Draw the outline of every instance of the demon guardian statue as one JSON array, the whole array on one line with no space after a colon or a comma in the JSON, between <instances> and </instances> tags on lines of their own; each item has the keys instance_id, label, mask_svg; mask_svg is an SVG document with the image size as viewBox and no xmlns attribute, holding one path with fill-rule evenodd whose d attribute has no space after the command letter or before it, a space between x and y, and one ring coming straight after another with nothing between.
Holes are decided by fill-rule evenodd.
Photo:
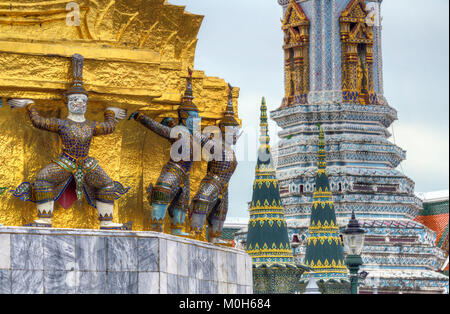
<instances>
[{"instance_id":1,"label":"demon guardian statue","mask_svg":"<svg viewBox=\"0 0 450 314\"><path fill-rule=\"evenodd\" d=\"M192 135L195 119L200 120L199 111L193 102L192 81L192 72L189 68L189 74L187 80L187 87L181 104L178 109L178 118L180 130L187 129L181 140L185 140L188 144L189 152L186 157L180 159L171 157L163 168L155 186L150 186L148 190L148 195L152 208L151 231L163 232L163 224L164 218L167 212L171 218L171 234L181 236L186 236L189 234L182 231L189 206L190 190L190 173L193 163L193 146ZM173 144L181 139L170 136L176 127L171 119L164 119L163 123L159 123L147 116L138 112L134 112L129 119L133 118L149 129Z\"/></svg>"},{"instance_id":2,"label":"demon guardian statue","mask_svg":"<svg viewBox=\"0 0 450 314\"><path fill-rule=\"evenodd\" d=\"M194 197L190 208L191 224L191 228L196 238L200 238L206 220L208 224L208 241L212 243L221 244L225 244L226 242L219 240L223 230L223 226L228 210L228 184L238 164L232 146L235 145L239 137L239 124L234 117L233 100L232 95L233 87L229 84L229 91L228 104L223 118L219 123L221 134L219 142L213 138L202 135L194 130L194 138L201 143L202 148L208 150L210 154L208 164L207 173L201 182L200 186L197 193Z\"/></svg>"},{"instance_id":3,"label":"demon guardian statue","mask_svg":"<svg viewBox=\"0 0 450 314\"><path fill-rule=\"evenodd\" d=\"M89 156L89 150L93 137L113 133L118 120L126 118L126 110L112 107L107 108L105 112L105 122L87 121L84 115L87 109L88 94L83 85L83 78L82 74L84 58L76 53L73 57L73 64L74 80L72 86L65 94L69 113L66 119L50 118L41 117L35 107L33 100L25 99L14 99L7 101L11 108L27 108L33 126L37 128L58 134L62 141L62 154L40 171L34 183L24 182L16 190L11 191L13 195L25 201L31 201L37 203L38 215L38 220L26 226L39 227L51 227L54 207L54 202L64 194L69 192L68 186L74 181L76 194L76 198L81 201L84 193L89 204L98 210L101 229L112 230L130 230L130 224L112 223L114 202L129 190L117 182L111 180L98 164L97 160Z\"/></svg>"}]
</instances>

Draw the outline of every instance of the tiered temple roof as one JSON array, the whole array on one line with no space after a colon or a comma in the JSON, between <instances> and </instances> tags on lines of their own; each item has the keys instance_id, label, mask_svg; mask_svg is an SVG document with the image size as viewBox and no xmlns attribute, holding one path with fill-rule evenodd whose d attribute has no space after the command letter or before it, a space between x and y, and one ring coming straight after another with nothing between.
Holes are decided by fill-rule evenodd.
<instances>
[{"instance_id":1,"label":"tiered temple roof","mask_svg":"<svg viewBox=\"0 0 450 314\"><path fill-rule=\"evenodd\" d=\"M293 255L288 236L286 222L284 216L284 212L279 191L279 187L270 150L268 130L267 109L264 97L261 106L260 128L261 126L260 145L258 152L258 158L255 173L255 179L253 189L253 195L250 210L250 218L248 227L247 244L247 252L253 257L253 263L256 267L263 266L289 266L296 267L293 259Z\"/></svg>"},{"instance_id":2,"label":"tiered temple roof","mask_svg":"<svg viewBox=\"0 0 450 314\"><path fill-rule=\"evenodd\" d=\"M343 248L336 219L330 186L326 169L326 157L324 133L322 127L320 127L317 171L315 189L313 196L313 206L311 212L310 225L308 231L308 236L305 260L305 264L313 269L316 274L316 277L322 280L332 280L345 279L347 275L347 269L345 265Z\"/></svg>"},{"instance_id":3,"label":"tiered temple roof","mask_svg":"<svg viewBox=\"0 0 450 314\"><path fill-rule=\"evenodd\" d=\"M449 267L448 263L449 249L449 197L448 190L444 191L441 191L429 193L418 196L422 197L424 202L422 210L415 220L416 221L426 226L436 232L436 246L437 246L445 251L447 257L446 261L441 268L448 275Z\"/></svg>"}]
</instances>

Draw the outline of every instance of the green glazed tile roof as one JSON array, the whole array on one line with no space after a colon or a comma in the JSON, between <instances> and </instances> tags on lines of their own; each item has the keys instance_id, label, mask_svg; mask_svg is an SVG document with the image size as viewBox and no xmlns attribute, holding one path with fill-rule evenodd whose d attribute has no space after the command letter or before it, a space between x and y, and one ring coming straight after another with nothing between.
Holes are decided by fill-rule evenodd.
<instances>
[{"instance_id":1,"label":"green glazed tile roof","mask_svg":"<svg viewBox=\"0 0 450 314\"><path fill-rule=\"evenodd\" d=\"M226 240L234 240L234 236L236 232L240 230L239 228L230 228L224 227L223 232L221 236L221 239Z\"/></svg>"},{"instance_id":2,"label":"green glazed tile roof","mask_svg":"<svg viewBox=\"0 0 450 314\"><path fill-rule=\"evenodd\" d=\"M436 215L443 214L448 214L449 212L449 201L448 200L444 201L431 203L424 203L423 205L423 209L420 214L422 216Z\"/></svg>"},{"instance_id":3,"label":"green glazed tile roof","mask_svg":"<svg viewBox=\"0 0 450 314\"><path fill-rule=\"evenodd\" d=\"M335 211L326 168L326 157L324 133L322 127L320 127L319 138L318 165L318 169L316 177L316 182L315 191L313 195L313 205L311 210L310 225L308 231L308 236L305 260L305 264L314 269L314 272L321 277L326 277L327 279L340 278L346 277L347 271L344 260L344 253L339 232L339 228L337 224Z\"/></svg>"},{"instance_id":4,"label":"green glazed tile roof","mask_svg":"<svg viewBox=\"0 0 450 314\"><path fill-rule=\"evenodd\" d=\"M263 98L261 107L260 128L261 126L260 144L253 188L253 194L250 209L250 217L247 236L247 252L252 256L254 266L263 265L267 266L274 265L291 265L296 268L293 258L293 255L288 236L287 228L279 190L279 186L272 160L269 143L267 116L267 107Z\"/></svg>"}]
</instances>

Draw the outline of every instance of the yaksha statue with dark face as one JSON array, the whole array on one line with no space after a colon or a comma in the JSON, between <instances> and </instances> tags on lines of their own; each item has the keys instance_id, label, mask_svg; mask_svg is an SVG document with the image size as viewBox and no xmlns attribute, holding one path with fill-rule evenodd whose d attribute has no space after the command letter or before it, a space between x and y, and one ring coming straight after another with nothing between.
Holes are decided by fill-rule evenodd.
<instances>
[{"instance_id":1,"label":"yaksha statue with dark face","mask_svg":"<svg viewBox=\"0 0 450 314\"><path fill-rule=\"evenodd\" d=\"M167 211L171 219L171 234L181 236L190 235L182 231L188 210L190 197L190 173L193 163L193 146L192 135L194 127L194 121L200 124L199 110L193 102L192 79L192 72L189 68L189 74L187 80L187 87L181 103L178 109L178 126L173 119L167 118L160 123L141 113L137 112L133 113L128 119L133 118L149 129L167 140L172 144L171 157L169 161L165 164L157 181L154 186L150 185L148 192L148 197L152 207L151 222L151 231L163 232L163 222ZM183 141L186 145L176 148L175 142ZM179 133L184 130L185 132Z\"/></svg>"},{"instance_id":2,"label":"yaksha statue with dark face","mask_svg":"<svg viewBox=\"0 0 450 314\"><path fill-rule=\"evenodd\" d=\"M132 226L112 222L114 202L129 190L117 182L111 180L95 159L89 156L89 150L93 137L114 133L118 119L126 119L126 110L112 107L107 108L105 112L105 122L87 121L84 115L87 109L88 93L83 87L82 74L84 59L81 55L73 55L73 62L74 80L71 88L66 92L65 96L69 113L66 119L50 118L41 117L35 107L33 100L25 99L14 99L7 101L11 108L27 108L33 126L46 131L57 133L62 141L62 154L54 159L51 163L39 172L34 183L24 182L16 190L11 191L13 195L25 201L37 202L38 220L26 226L41 227L51 227L51 220L53 216L54 202L61 198L65 193L75 193L77 197L65 196L64 199L77 200L81 202L84 195L91 206L97 208L100 222L101 229L112 230L128 230Z\"/></svg>"},{"instance_id":3,"label":"yaksha statue with dark face","mask_svg":"<svg viewBox=\"0 0 450 314\"><path fill-rule=\"evenodd\" d=\"M240 126L234 117L233 100L232 96L233 88L230 84L228 102L224 116L219 125L221 135L218 140L198 133L194 130L194 139L199 142L203 149L208 151L210 160L208 161L207 174L203 179L190 207L191 227L195 237L200 238L206 220L208 224L208 241L212 243L221 244L226 244L226 242L219 239L223 231L223 226L228 210L228 184L238 165L232 146L235 145L240 136L239 132Z\"/></svg>"}]
</instances>

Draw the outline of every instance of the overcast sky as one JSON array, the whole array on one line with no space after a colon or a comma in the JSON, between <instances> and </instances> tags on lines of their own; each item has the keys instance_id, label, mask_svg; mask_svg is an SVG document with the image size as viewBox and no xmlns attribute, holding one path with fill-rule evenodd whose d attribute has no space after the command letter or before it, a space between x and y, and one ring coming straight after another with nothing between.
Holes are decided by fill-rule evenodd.
<instances>
[{"instance_id":1,"label":"overcast sky","mask_svg":"<svg viewBox=\"0 0 450 314\"><path fill-rule=\"evenodd\" d=\"M398 119L390 130L395 136L395 143L407 152L407 160L398 168L416 182L416 191L423 192L445 189L449 186L449 39L449 0L383 0L381 12L383 19L383 46L385 95L390 105L398 110ZM239 100L239 114L245 128L256 132L258 128L261 97L265 96L269 111L278 108L284 95L283 72L283 54L282 47L283 37L280 20L282 11L276 0L168 0L174 4L186 5L187 11L205 16L198 38L195 69L205 71L206 75L220 77L241 89ZM255 162L242 160L230 184L230 207L228 217L248 217L247 204L251 199ZM278 129L273 121L270 125L272 144L276 143ZM253 147L245 152L252 157L254 151Z\"/></svg>"}]
</instances>

